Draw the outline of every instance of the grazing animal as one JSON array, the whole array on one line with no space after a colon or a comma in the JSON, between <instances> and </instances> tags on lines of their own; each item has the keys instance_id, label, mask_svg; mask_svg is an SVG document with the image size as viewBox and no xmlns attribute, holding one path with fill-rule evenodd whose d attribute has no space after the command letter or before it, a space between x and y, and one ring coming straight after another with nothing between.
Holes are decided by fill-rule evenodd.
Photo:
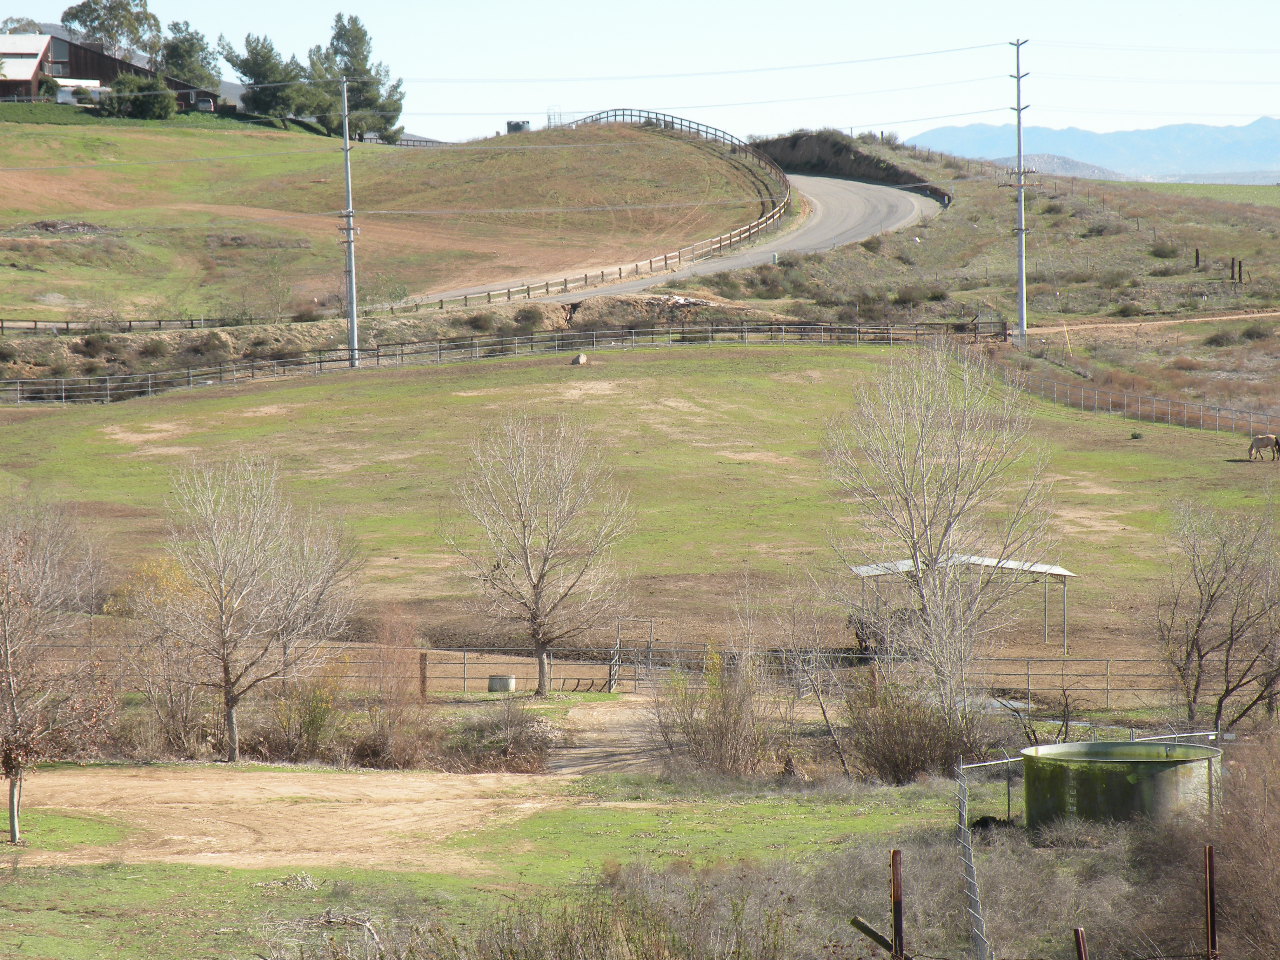
<instances>
[{"instance_id":1,"label":"grazing animal","mask_svg":"<svg viewBox=\"0 0 1280 960\"><path fill-rule=\"evenodd\" d=\"M1260 460L1264 459L1264 452L1270 450L1272 461L1280 459L1280 441L1275 434L1254 436L1249 449L1249 459L1253 460L1256 451Z\"/></svg>"}]
</instances>

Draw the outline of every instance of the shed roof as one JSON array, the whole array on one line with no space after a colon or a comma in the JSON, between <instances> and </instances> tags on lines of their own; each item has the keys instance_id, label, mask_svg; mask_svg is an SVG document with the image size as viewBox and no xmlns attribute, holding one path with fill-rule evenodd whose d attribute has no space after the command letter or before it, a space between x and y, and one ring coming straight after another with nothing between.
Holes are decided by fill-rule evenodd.
<instances>
[{"instance_id":1,"label":"shed roof","mask_svg":"<svg viewBox=\"0 0 1280 960\"><path fill-rule=\"evenodd\" d=\"M1038 574L1048 577L1076 577L1074 573L1055 565L957 554L940 558L939 564L944 566L959 565L990 567L1013 572L1021 572ZM863 577L874 577L908 573L915 569L915 563L909 559L895 561L890 561L850 568L854 574Z\"/></svg>"}]
</instances>

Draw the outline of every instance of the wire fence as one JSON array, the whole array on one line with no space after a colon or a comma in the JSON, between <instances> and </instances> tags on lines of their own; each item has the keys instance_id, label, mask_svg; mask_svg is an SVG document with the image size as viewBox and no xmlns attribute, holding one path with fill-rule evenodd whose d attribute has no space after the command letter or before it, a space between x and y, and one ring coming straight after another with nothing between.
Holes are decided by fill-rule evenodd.
<instances>
[{"instance_id":1,"label":"wire fence","mask_svg":"<svg viewBox=\"0 0 1280 960\"><path fill-rule=\"evenodd\" d=\"M386 367L431 364L605 350L722 345L758 346L809 345L829 346L896 345L953 337L969 340L1008 340L1008 326L1004 320L888 325L731 324L707 326L672 325L664 328L541 332L524 335L449 338L373 345L354 351L360 366ZM171 390L299 376L309 376L351 368L353 352L344 347L296 352L277 359L227 360L213 364L146 373L80 377L23 378L0 381L0 402L109 403Z\"/></svg>"},{"instance_id":2,"label":"wire fence","mask_svg":"<svg viewBox=\"0 0 1280 960\"><path fill-rule=\"evenodd\" d=\"M1113 391L1083 383L1071 383L1030 376L1000 366L1001 374L1005 380L1037 396L1081 411L1119 415L1122 419L1233 433L1242 433L1252 436L1262 433L1276 433L1280 428L1280 416L1262 412L1245 410L1192 401L1163 398L1121 391Z\"/></svg>"}]
</instances>

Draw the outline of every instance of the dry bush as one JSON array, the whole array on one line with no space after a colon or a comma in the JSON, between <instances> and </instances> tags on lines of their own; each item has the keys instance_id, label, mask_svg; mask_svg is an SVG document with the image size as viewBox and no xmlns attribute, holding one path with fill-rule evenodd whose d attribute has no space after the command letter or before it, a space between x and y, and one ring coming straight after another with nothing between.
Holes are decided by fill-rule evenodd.
<instances>
[{"instance_id":1,"label":"dry bush","mask_svg":"<svg viewBox=\"0 0 1280 960\"><path fill-rule=\"evenodd\" d=\"M1232 752L1227 772L1223 809L1213 837L1217 850L1219 904L1224 956L1271 958L1280 956L1280 829L1280 737L1274 731L1260 741Z\"/></svg>"},{"instance_id":2,"label":"dry bush","mask_svg":"<svg viewBox=\"0 0 1280 960\"><path fill-rule=\"evenodd\" d=\"M731 653L713 656L705 674L705 684L687 675L676 675L652 700L654 727L658 737L674 765L726 777L750 777L769 771L776 764L782 740L783 703L765 676L757 655Z\"/></svg>"},{"instance_id":3,"label":"dry bush","mask_svg":"<svg viewBox=\"0 0 1280 960\"><path fill-rule=\"evenodd\" d=\"M864 774L884 783L899 785L910 783L924 775L952 773L960 756L976 753L977 739L970 713L952 719L938 706L923 696L921 691L891 685L873 695L867 690L855 688L849 692L845 704L847 728Z\"/></svg>"},{"instance_id":4,"label":"dry bush","mask_svg":"<svg viewBox=\"0 0 1280 960\"><path fill-rule=\"evenodd\" d=\"M500 703L468 716L454 726L444 745L444 760L450 768L472 771L498 770L525 773L544 772L549 751L560 740L560 732L554 725L516 700L508 699Z\"/></svg>"},{"instance_id":5,"label":"dry bush","mask_svg":"<svg viewBox=\"0 0 1280 960\"><path fill-rule=\"evenodd\" d=\"M737 936L690 915L701 902L686 903L677 917L648 914L601 891L566 903L536 903L514 907L479 924L455 925L441 921L376 925L362 916L334 918L331 913L310 924L299 923L292 937L279 936L269 960L520 960L723 960L784 960L782 925L776 922L763 931L747 929L755 914L743 910L738 926L744 928Z\"/></svg>"},{"instance_id":6,"label":"dry bush","mask_svg":"<svg viewBox=\"0 0 1280 960\"><path fill-rule=\"evenodd\" d=\"M1204 367L1203 363L1193 358L1185 356L1179 356L1170 362L1169 366L1175 370L1184 371L1197 371Z\"/></svg>"},{"instance_id":7,"label":"dry bush","mask_svg":"<svg viewBox=\"0 0 1280 960\"><path fill-rule=\"evenodd\" d=\"M382 769L411 769L428 766L438 766L438 759L444 752L443 745L448 731L435 709L424 705L387 705L374 703L350 720L347 760L354 765Z\"/></svg>"}]
</instances>

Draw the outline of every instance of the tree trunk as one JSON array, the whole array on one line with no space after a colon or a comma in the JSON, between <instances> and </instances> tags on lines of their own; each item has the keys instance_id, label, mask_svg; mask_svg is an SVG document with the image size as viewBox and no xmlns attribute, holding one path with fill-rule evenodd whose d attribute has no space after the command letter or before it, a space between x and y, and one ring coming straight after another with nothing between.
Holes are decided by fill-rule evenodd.
<instances>
[{"instance_id":1,"label":"tree trunk","mask_svg":"<svg viewBox=\"0 0 1280 960\"><path fill-rule=\"evenodd\" d=\"M550 649L549 645L540 645L536 647L538 667L538 681L535 696L546 697L549 693L551 678Z\"/></svg>"},{"instance_id":2,"label":"tree trunk","mask_svg":"<svg viewBox=\"0 0 1280 960\"><path fill-rule=\"evenodd\" d=\"M226 756L227 762L234 763L239 761L239 745L237 707L238 701L227 697L224 701L225 708L226 748Z\"/></svg>"},{"instance_id":3,"label":"tree trunk","mask_svg":"<svg viewBox=\"0 0 1280 960\"><path fill-rule=\"evenodd\" d=\"M9 799L10 843L17 844L21 842L20 821L21 794L22 784L22 770L17 770L9 777Z\"/></svg>"}]
</instances>

